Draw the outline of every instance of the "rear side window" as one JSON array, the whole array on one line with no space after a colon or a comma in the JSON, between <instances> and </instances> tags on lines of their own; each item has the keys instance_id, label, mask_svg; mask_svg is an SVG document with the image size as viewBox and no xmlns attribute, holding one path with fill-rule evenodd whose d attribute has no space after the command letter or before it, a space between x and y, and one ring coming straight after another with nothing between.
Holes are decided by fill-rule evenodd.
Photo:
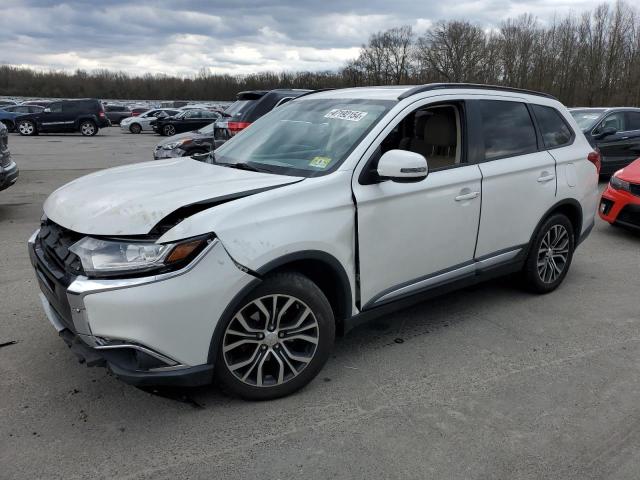
<instances>
[{"instance_id":1,"label":"rear side window","mask_svg":"<svg viewBox=\"0 0 640 480\"><path fill-rule=\"evenodd\" d=\"M627 112L627 130L640 130L640 112Z\"/></svg>"},{"instance_id":2,"label":"rear side window","mask_svg":"<svg viewBox=\"0 0 640 480\"><path fill-rule=\"evenodd\" d=\"M63 103L61 102L54 102L49 105L49 108L51 112L62 112L63 107Z\"/></svg>"},{"instance_id":3,"label":"rear side window","mask_svg":"<svg viewBox=\"0 0 640 480\"><path fill-rule=\"evenodd\" d=\"M572 132L560 114L555 108L538 105L532 105L533 110L546 148L553 148L568 144L572 138Z\"/></svg>"},{"instance_id":4,"label":"rear side window","mask_svg":"<svg viewBox=\"0 0 640 480\"><path fill-rule=\"evenodd\" d=\"M526 105L518 102L486 100L479 101L482 123L482 130L484 135L485 153L485 160L493 160L505 157L521 155L537 151L537 142L536 133Z\"/></svg>"}]
</instances>

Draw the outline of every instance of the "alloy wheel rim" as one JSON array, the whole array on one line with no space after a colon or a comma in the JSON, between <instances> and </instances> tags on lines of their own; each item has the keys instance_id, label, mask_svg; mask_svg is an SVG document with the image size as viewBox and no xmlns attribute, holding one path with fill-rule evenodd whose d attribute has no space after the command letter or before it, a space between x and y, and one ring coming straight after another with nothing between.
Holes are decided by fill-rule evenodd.
<instances>
[{"instance_id":1,"label":"alloy wheel rim","mask_svg":"<svg viewBox=\"0 0 640 480\"><path fill-rule=\"evenodd\" d=\"M539 278L545 283L549 284L555 282L565 269L569 255L569 246L570 240L568 230L562 225L553 225L544 235L538 251L537 260L537 266Z\"/></svg>"},{"instance_id":2,"label":"alloy wheel rim","mask_svg":"<svg viewBox=\"0 0 640 480\"><path fill-rule=\"evenodd\" d=\"M94 127L92 124L86 123L82 125L82 133L86 135L89 135L93 133L94 131Z\"/></svg>"},{"instance_id":3,"label":"alloy wheel rim","mask_svg":"<svg viewBox=\"0 0 640 480\"><path fill-rule=\"evenodd\" d=\"M33 132L33 128L32 124L31 124L27 122L20 124L19 128L21 133L27 134L31 134Z\"/></svg>"},{"instance_id":4,"label":"alloy wheel rim","mask_svg":"<svg viewBox=\"0 0 640 480\"><path fill-rule=\"evenodd\" d=\"M167 136L171 136L175 134L175 128L171 126L169 126L166 128Z\"/></svg>"},{"instance_id":5,"label":"alloy wheel rim","mask_svg":"<svg viewBox=\"0 0 640 480\"><path fill-rule=\"evenodd\" d=\"M248 385L256 387L271 387L281 385L290 381L299 375L313 359L319 342L319 327L317 319L312 310L301 300L289 295L273 294L253 300L240 309L228 324L223 336L222 351L226 366L237 379Z\"/></svg>"}]
</instances>

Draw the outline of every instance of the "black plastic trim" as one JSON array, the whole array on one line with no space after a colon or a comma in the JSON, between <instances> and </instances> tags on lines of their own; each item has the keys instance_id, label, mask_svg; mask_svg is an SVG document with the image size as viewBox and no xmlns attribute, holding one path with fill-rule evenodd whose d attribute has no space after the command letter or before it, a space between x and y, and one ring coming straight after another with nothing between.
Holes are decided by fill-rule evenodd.
<instances>
[{"instance_id":1,"label":"black plastic trim","mask_svg":"<svg viewBox=\"0 0 640 480\"><path fill-rule=\"evenodd\" d=\"M492 85L468 83L432 83L418 86L408 90L399 96L397 100L402 100L411 96L421 93L429 91L448 89L471 89L488 90L501 91L540 96L556 100L557 98L549 94L541 92L530 90L511 87Z\"/></svg>"}]
</instances>

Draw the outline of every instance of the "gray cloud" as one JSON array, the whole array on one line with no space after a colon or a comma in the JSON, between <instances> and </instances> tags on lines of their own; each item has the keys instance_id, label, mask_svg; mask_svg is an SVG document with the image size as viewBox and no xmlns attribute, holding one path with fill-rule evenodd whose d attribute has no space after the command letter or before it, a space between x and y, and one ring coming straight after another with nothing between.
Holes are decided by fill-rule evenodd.
<instances>
[{"instance_id":1,"label":"gray cloud","mask_svg":"<svg viewBox=\"0 0 640 480\"><path fill-rule=\"evenodd\" d=\"M217 72L242 73L264 70L320 70L336 68L357 54L357 49L373 32L408 23L419 32L437 20L463 18L487 27L497 26L502 19L528 12L533 13L543 22L548 21L556 14L574 13L593 8L599 0L464 0L455 3L432 0L371 0L367 1L245 0L241 2L193 0L104 0L100 2L83 0L54 1L40 0L4 0L0 20L0 63L70 70L108 68L137 74L146 72L185 75L193 74L204 68Z\"/></svg>"}]
</instances>

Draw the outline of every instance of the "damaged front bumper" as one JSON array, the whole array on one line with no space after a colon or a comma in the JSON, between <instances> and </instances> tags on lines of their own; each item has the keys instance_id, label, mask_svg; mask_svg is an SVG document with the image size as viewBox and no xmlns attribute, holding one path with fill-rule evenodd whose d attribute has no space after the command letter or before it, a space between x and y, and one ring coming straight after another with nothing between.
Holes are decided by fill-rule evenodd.
<instances>
[{"instance_id":1,"label":"damaged front bumper","mask_svg":"<svg viewBox=\"0 0 640 480\"><path fill-rule=\"evenodd\" d=\"M254 278L237 269L218 241L214 241L190 265L179 271L170 274L124 279L93 280L82 276L73 276L62 270L49 259L38 239L37 230L28 241L29 254L41 292L40 299L48 319L75 355L88 366L104 366L125 382L136 385L196 386L211 383L213 376L213 363L209 357L210 342L217 322L216 310L221 311L226 306L224 293L229 286L221 283L219 288L206 287L205 278L211 279L211 263L216 264L221 274L242 285ZM201 312L211 313L212 317L206 318Z\"/></svg>"}]
</instances>

